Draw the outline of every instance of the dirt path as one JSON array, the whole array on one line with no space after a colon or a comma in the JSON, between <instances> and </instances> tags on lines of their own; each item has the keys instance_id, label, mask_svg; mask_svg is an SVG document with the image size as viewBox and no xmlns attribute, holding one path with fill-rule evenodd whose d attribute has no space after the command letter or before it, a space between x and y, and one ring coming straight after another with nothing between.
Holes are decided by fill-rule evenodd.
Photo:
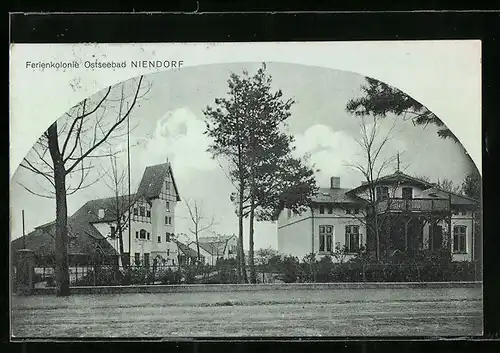
<instances>
[{"instance_id":1,"label":"dirt path","mask_svg":"<svg viewBox=\"0 0 500 353\"><path fill-rule=\"evenodd\" d=\"M482 302L480 289L365 290L363 289L330 291L320 290L282 290L261 292L140 294L106 295L77 295L67 298L59 298L51 296L23 297L14 297L12 303L12 327L15 337L165 337L266 336L373 336L411 335L421 336L469 336L482 334Z\"/></svg>"}]
</instances>

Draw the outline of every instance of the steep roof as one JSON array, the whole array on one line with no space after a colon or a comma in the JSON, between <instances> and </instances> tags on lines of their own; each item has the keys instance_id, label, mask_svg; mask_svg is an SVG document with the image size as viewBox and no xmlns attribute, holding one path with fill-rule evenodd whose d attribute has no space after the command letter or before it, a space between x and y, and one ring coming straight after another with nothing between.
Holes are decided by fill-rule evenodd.
<instances>
[{"instance_id":1,"label":"steep roof","mask_svg":"<svg viewBox=\"0 0 500 353\"><path fill-rule=\"evenodd\" d=\"M159 197L160 193L162 189L165 178L170 174L175 191L176 195L177 201L181 201L177 187L175 181L170 163L161 164L147 167L146 168L136 193L149 199Z\"/></svg>"},{"instance_id":2,"label":"steep roof","mask_svg":"<svg viewBox=\"0 0 500 353\"><path fill-rule=\"evenodd\" d=\"M79 219L85 217L90 223L103 222L113 222L117 220L117 205L119 211L123 212L127 211L129 203L128 195L124 195L117 198L113 197L91 200L87 202L71 216ZM130 207L134 204L138 196L135 194L130 194ZM99 219L99 210L104 209L104 217Z\"/></svg>"},{"instance_id":3,"label":"steep roof","mask_svg":"<svg viewBox=\"0 0 500 353\"><path fill-rule=\"evenodd\" d=\"M116 251L94 226L89 222L88 218L83 217L80 215L68 217L69 242L68 249L68 255L85 254L92 254L98 251L107 255L117 255ZM50 222L45 225L37 227L34 231L29 233L25 238L27 248L34 251L39 256L53 256L55 253L55 222ZM11 250L14 252L23 248L23 237L15 239L11 243Z\"/></svg>"},{"instance_id":4,"label":"steep roof","mask_svg":"<svg viewBox=\"0 0 500 353\"><path fill-rule=\"evenodd\" d=\"M349 194L352 189L342 188L319 188L318 192L310 200L315 203L364 203L365 201L355 195Z\"/></svg>"},{"instance_id":5,"label":"steep roof","mask_svg":"<svg viewBox=\"0 0 500 353\"><path fill-rule=\"evenodd\" d=\"M177 245L179 250L185 255L190 258L197 258L198 256L197 251L194 250L185 244L181 242L176 240L175 242ZM204 256L200 254L201 257L205 257Z\"/></svg>"},{"instance_id":6,"label":"steep roof","mask_svg":"<svg viewBox=\"0 0 500 353\"><path fill-rule=\"evenodd\" d=\"M214 237L200 237L199 242L200 248L204 249L207 252L212 255L218 254L222 254L227 245L228 241L237 237L234 235L224 235L226 236Z\"/></svg>"}]
</instances>

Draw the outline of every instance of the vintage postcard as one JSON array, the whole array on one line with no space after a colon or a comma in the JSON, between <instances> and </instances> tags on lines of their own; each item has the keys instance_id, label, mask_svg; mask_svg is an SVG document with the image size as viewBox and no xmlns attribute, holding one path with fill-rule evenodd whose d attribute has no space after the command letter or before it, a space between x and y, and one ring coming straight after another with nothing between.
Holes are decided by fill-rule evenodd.
<instances>
[{"instance_id":1,"label":"vintage postcard","mask_svg":"<svg viewBox=\"0 0 500 353\"><path fill-rule=\"evenodd\" d=\"M11 339L64 338L189 338L246 337L477 336L483 334L481 163L481 41L388 41L382 42L347 42L92 44L12 44L10 51L10 197Z\"/></svg>"}]
</instances>

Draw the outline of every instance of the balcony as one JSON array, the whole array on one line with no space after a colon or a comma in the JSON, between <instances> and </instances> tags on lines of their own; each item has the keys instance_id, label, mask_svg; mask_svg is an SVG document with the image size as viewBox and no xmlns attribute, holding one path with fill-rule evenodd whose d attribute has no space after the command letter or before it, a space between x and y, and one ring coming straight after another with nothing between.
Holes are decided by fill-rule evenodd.
<instances>
[{"instance_id":1,"label":"balcony","mask_svg":"<svg viewBox=\"0 0 500 353\"><path fill-rule=\"evenodd\" d=\"M379 201L376 205L376 211L378 214L388 212L393 212L397 213L402 212L429 213L436 212L450 212L450 200L446 198L416 198L412 199L394 198L390 198L385 200Z\"/></svg>"}]
</instances>

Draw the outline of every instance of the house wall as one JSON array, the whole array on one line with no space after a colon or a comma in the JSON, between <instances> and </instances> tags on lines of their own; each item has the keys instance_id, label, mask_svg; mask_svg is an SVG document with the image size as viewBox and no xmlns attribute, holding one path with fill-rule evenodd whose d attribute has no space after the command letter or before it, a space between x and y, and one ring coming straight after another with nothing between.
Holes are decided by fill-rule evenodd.
<instances>
[{"instance_id":1,"label":"house wall","mask_svg":"<svg viewBox=\"0 0 500 353\"><path fill-rule=\"evenodd\" d=\"M320 214L319 208L314 208L312 213L310 209L299 215L294 215L286 209L282 210L278 218L278 251L281 253L296 256L300 259L313 252L316 254L318 259L330 253L319 252L320 246L320 226L333 226L333 248L338 244L342 248L345 244L345 231L346 225L355 225L359 226L360 238L360 246L366 245L366 227L362 220L364 215L360 214L356 215L347 214L345 209L334 207L330 215L326 210L324 214ZM347 260L355 255L348 254L344 260ZM311 237L314 231L314 238ZM336 261L333 257L331 258Z\"/></svg>"},{"instance_id":2,"label":"house wall","mask_svg":"<svg viewBox=\"0 0 500 353\"><path fill-rule=\"evenodd\" d=\"M312 238L312 228L311 210L304 211L302 214L295 214L287 209L283 209L278 216L277 225L278 251L283 254L296 256L300 259L313 251Z\"/></svg>"},{"instance_id":3,"label":"house wall","mask_svg":"<svg viewBox=\"0 0 500 353\"><path fill-rule=\"evenodd\" d=\"M474 257L473 250L473 213L470 211L468 211L464 214L456 214L452 215L451 228L452 235L451 238L452 260L455 261L472 261ZM466 226L466 253L453 253L453 227L459 225ZM430 226L427 222L423 230L423 249L429 249L429 242ZM443 233L447 234L448 230L448 226L446 221L442 221L438 223L443 227Z\"/></svg>"}]
</instances>

